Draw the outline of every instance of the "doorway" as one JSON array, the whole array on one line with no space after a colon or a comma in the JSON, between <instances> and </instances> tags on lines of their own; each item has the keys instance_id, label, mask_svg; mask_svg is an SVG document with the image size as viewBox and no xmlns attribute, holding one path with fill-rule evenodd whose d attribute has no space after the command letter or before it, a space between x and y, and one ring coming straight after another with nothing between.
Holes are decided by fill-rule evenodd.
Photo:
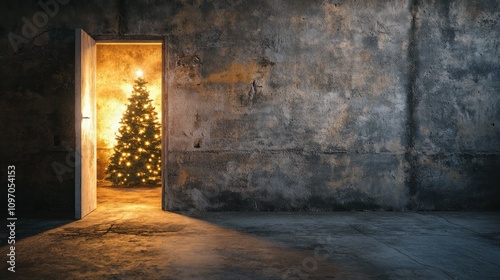
<instances>
[{"instance_id":1,"label":"doorway","mask_svg":"<svg viewBox=\"0 0 500 280\"><path fill-rule=\"evenodd\" d=\"M133 91L134 81L140 76L147 82L146 87L154 109L158 116L158 120L161 126L161 98L162 78L161 43L97 43L96 50L96 83L97 133L96 137L97 151L97 181L99 185L108 184L106 171L114 152L114 147L118 144L115 135L121 125L120 121L127 108L128 99Z\"/></svg>"},{"instance_id":2,"label":"doorway","mask_svg":"<svg viewBox=\"0 0 500 280\"><path fill-rule=\"evenodd\" d=\"M161 186L163 205L164 187L164 179L163 170L166 147L164 139L166 122L164 117L166 113L164 78L165 69L163 40L105 41L95 41L81 29L76 29L76 64L76 83L75 90L76 106L75 115L77 140L76 145L76 158L77 162L75 184L75 218L79 220L94 210L97 206L97 184L106 185L106 171L116 143L115 135L121 125L120 121L127 108L128 99L132 93L135 82L139 73L147 83L146 86L160 125L161 151L162 167L157 177Z\"/></svg>"}]
</instances>

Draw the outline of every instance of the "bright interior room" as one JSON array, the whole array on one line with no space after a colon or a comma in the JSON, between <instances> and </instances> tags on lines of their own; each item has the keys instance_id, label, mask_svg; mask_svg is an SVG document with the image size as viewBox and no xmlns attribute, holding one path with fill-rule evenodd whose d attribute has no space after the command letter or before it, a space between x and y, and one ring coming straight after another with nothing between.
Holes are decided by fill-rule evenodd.
<instances>
[{"instance_id":1,"label":"bright interior room","mask_svg":"<svg viewBox=\"0 0 500 280\"><path fill-rule=\"evenodd\" d=\"M97 123L97 181L99 187L107 186L120 187L144 187L159 186L161 182L161 150L152 155L145 155L154 140L161 149L161 126L162 116L161 112L162 72L162 43L102 43L98 42L96 54L96 91ZM156 132L150 131L144 128L135 128L141 135L142 139L134 143L135 136L122 135L141 124L130 124L137 115L137 121L145 123L153 120L153 113L156 120ZM129 107L133 95L135 99L132 103L137 103L140 107ZM120 150L119 155L113 160L115 150ZM126 176L137 176L135 183L131 177ZM117 140L119 135L123 136L121 141ZM140 92L144 93L142 97L138 96ZM147 157L141 160L141 155ZM113 169L115 174L111 176Z\"/></svg>"}]
</instances>

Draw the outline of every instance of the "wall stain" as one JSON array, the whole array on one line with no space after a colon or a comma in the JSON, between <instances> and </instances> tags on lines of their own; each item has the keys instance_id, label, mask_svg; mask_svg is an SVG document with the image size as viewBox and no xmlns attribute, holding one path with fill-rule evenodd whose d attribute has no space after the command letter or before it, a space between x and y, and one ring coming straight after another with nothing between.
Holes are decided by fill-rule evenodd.
<instances>
[{"instance_id":1,"label":"wall stain","mask_svg":"<svg viewBox=\"0 0 500 280\"><path fill-rule=\"evenodd\" d=\"M229 65L228 69L218 73L211 74L203 80L207 83L226 83L230 84L235 83L251 83L253 79L254 74L257 71L258 67L256 63L252 63L247 65L243 64L234 63L234 64Z\"/></svg>"}]
</instances>

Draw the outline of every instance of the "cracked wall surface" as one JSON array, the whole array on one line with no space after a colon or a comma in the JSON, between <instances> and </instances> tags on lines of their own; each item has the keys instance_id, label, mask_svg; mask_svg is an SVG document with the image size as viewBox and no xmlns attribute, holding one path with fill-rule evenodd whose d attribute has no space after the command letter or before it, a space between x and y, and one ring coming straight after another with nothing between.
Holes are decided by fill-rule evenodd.
<instances>
[{"instance_id":1,"label":"cracked wall surface","mask_svg":"<svg viewBox=\"0 0 500 280\"><path fill-rule=\"evenodd\" d=\"M29 17L41 9L35 5L5 4L10 12L0 20L3 33L0 43L8 52L2 55L3 70L1 105L5 128L17 121L13 139L2 136L2 153L5 160L31 149L36 157L46 157L46 161L34 163L25 158L15 159L21 164L45 171L39 181L32 171L26 172L27 195L36 184L48 189L70 188L71 172L66 173L62 184L51 170L50 161L64 161L68 150L55 145L55 141L73 143L73 121L68 111L73 110L73 76L65 78L72 66L72 28L81 27L97 39L166 38L168 115L163 117L167 124L168 155L164 167L167 181L165 207L170 210L337 210L341 209L406 210L457 210L498 209L496 202L500 197L498 170L500 166L499 38L500 6L494 1L282 1L124 1L94 2L85 5L75 0L60 6L60 11L40 30L40 34L14 52L8 38L9 32L22 33L22 16ZM55 112L60 115L59 121L45 117ZM30 111L25 104L32 104L36 109ZM55 206L64 200L53 198ZM40 131L31 135L33 125ZM39 111L48 103L47 111Z\"/></svg>"}]
</instances>

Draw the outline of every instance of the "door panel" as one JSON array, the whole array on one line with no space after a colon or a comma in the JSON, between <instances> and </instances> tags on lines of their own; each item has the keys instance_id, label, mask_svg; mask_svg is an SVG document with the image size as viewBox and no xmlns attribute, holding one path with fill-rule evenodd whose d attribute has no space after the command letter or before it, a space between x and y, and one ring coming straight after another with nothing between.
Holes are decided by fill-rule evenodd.
<instances>
[{"instance_id":1,"label":"door panel","mask_svg":"<svg viewBox=\"0 0 500 280\"><path fill-rule=\"evenodd\" d=\"M76 160L75 173L75 218L80 219L84 217L94 210L97 206L96 189L96 110L95 88L96 86L96 42L86 33L80 29L76 29L75 64L75 111L76 151L75 156Z\"/></svg>"}]
</instances>

